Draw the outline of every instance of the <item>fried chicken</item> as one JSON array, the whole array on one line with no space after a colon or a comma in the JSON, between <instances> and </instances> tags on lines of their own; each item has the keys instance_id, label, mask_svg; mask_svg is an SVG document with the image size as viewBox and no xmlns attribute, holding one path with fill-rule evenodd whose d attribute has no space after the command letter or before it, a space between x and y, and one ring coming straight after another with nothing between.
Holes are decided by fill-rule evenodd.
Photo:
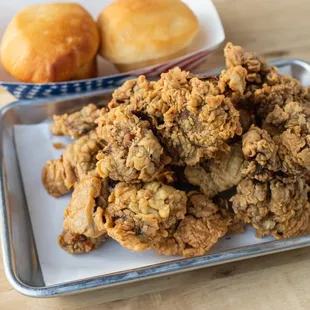
<instances>
[{"instance_id":1,"label":"fried chicken","mask_svg":"<svg viewBox=\"0 0 310 310\"><path fill-rule=\"evenodd\" d=\"M310 114L308 108L298 103L290 102L281 108L277 106L266 118L264 126L272 135L265 130L254 126L243 136L243 153L246 159L247 168L242 173L247 177L240 182L237 188L237 194L232 198L234 211L239 217L256 228L258 237L271 234L277 238L286 238L306 233L306 228L309 223L309 204L308 200L309 188L304 176L309 170L310 157L308 140L309 130L309 122L308 118Z\"/></svg>"},{"instance_id":2,"label":"fried chicken","mask_svg":"<svg viewBox=\"0 0 310 310\"><path fill-rule=\"evenodd\" d=\"M289 102L296 101L301 103L310 102L310 97L309 88L303 87L299 81L289 76L279 74L276 68L269 66L265 60L256 53L245 52L243 48L239 46L235 46L231 43L228 43L224 49L224 53L227 67L231 69L237 66L241 66L247 70L247 74L246 78L247 84L242 100L246 101L250 109L252 104L256 105L255 109L258 116L263 119L272 111L273 111L276 105L281 107Z\"/></svg>"},{"instance_id":3,"label":"fried chicken","mask_svg":"<svg viewBox=\"0 0 310 310\"><path fill-rule=\"evenodd\" d=\"M270 136L267 131L264 130L254 126L253 125L248 132L243 135L242 140L242 149L245 159L246 157L245 168L242 174L260 181L265 181L272 178L275 172L279 171L280 167L280 162L277 154L278 150L278 147L274 140Z\"/></svg>"},{"instance_id":4,"label":"fried chicken","mask_svg":"<svg viewBox=\"0 0 310 310\"><path fill-rule=\"evenodd\" d=\"M243 174L261 181L265 181L274 177L279 174L290 177L304 175L310 168L310 150L308 129L307 127L309 122L304 115L300 115L302 120L294 126L289 121L282 127L286 127L290 128L283 131L283 132L273 137L270 136L266 130L256 127L252 127L249 132L243 136L243 152L245 157L248 161L246 163L247 167ZM291 103L287 105L297 111L299 104Z\"/></svg>"},{"instance_id":5,"label":"fried chicken","mask_svg":"<svg viewBox=\"0 0 310 310\"><path fill-rule=\"evenodd\" d=\"M187 205L187 214L184 219L183 219L171 227L168 236L164 236L152 243L152 247L158 254L173 255L181 255L185 257L188 257L204 255L227 231L227 222L220 214L217 206L203 194L197 193L190 193Z\"/></svg>"},{"instance_id":6,"label":"fried chicken","mask_svg":"<svg viewBox=\"0 0 310 310\"><path fill-rule=\"evenodd\" d=\"M124 247L134 251L143 251L149 249L152 243L156 239L167 235L170 227L176 224L179 220L183 219L186 211L186 204L187 198L184 192L177 190L170 186L157 182L133 185L120 182L115 187L109 198L108 206L105 210L104 214L106 221L105 226L109 236L116 240Z\"/></svg>"},{"instance_id":7,"label":"fried chicken","mask_svg":"<svg viewBox=\"0 0 310 310\"><path fill-rule=\"evenodd\" d=\"M310 96L307 88L303 87L299 81L288 76L277 74L275 79L271 81L266 82L261 88L256 90L253 95L254 103L258 106L257 113L263 120L269 112L273 111L276 105L281 107L290 102L295 101L302 103L308 102L310 100Z\"/></svg>"},{"instance_id":8,"label":"fried chicken","mask_svg":"<svg viewBox=\"0 0 310 310\"><path fill-rule=\"evenodd\" d=\"M257 54L256 53L246 52L244 50L241 46L235 46L229 41L224 48L224 54L227 68L231 69L238 66L241 66L246 69L247 74L246 75L246 82L254 84L262 84L263 82L269 74L276 72L275 68L268 65L264 58Z\"/></svg>"},{"instance_id":9,"label":"fried chicken","mask_svg":"<svg viewBox=\"0 0 310 310\"><path fill-rule=\"evenodd\" d=\"M238 217L251 224L256 229L258 238L267 235L272 235L278 239L287 238L307 233L307 229L309 225L310 205L308 197L309 193L309 187L303 178L284 183L276 178L266 182L259 182L255 180L246 178L240 182L237 188L237 194L232 197L233 208Z\"/></svg>"},{"instance_id":10,"label":"fried chicken","mask_svg":"<svg viewBox=\"0 0 310 310\"><path fill-rule=\"evenodd\" d=\"M246 71L241 67L237 67L222 73L219 79L207 79L201 80L197 77L192 76L189 72L181 71L178 67L163 74L158 82L147 82L144 77L126 82L121 88L114 93L110 108L124 104L137 113L142 112L146 118L150 120L156 130L156 134L172 157L175 164L181 165L186 164L193 165L204 159L213 158L218 150L227 151L229 148L225 141L237 134L241 134L242 129L239 120L239 114L233 106L229 98L224 95L226 91L243 93L245 85L245 77Z\"/></svg>"},{"instance_id":11,"label":"fried chicken","mask_svg":"<svg viewBox=\"0 0 310 310\"><path fill-rule=\"evenodd\" d=\"M288 174L295 175L297 176L303 174L310 169L310 162L309 135L302 137L297 135L290 130L287 130L279 136L275 137L275 139L279 146L279 156L281 160L282 166L282 171Z\"/></svg>"},{"instance_id":12,"label":"fried chicken","mask_svg":"<svg viewBox=\"0 0 310 310\"><path fill-rule=\"evenodd\" d=\"M73 234L69 231L65 231L60 235L58 237L58 243L60 247L66 251L71 254L75 254L86 253L94 250L98 248L105 241L106 237L106 235L99 236L98 238L93 238L78 234Z\"/></svg>"},{"instance_id":13,"label":"fried chicken","mask_svg":"<svg viewBox=\"0 0 310 310\"><path fill-rule=\"evenodd\" d=\"M88 104L88 105L84 107L79 111L75 112L71 114L55 115L53 117L53 122L51 126L51 131L53 135L60 136L69 136L73 138L78 138L86 134L90 131L94 129L96 126L95 120L99 117L100 109L96 105L92 104Z\"/></svg>"},{"instance_id":14,"label":"fried chicken","mask_svg":"<svg viewBox=\"0 0 310 310\"><path fill-rule=\"evenodd\" d=\"M47 161L42 171L42 183L49 195L57 198L68 193L74 184L77 179L71 175L74 173L69 173L69 176L67 177L65 167L64 163L62 159L58 159L56 160L51 160ZM71 169L68 170L71 171Z\"/></svg>"},{"instance_id":15,"label":"fried chicken","mask_svg":"<svg viewBox=\"0 0 310 310\"><path fill-rule=\"evenodd\" d=\"M227 190L237 185L241 181L242 177L241 173L244 167L244 159L240 143L236 143L230 147L229 153L219 152L215 158L197 165L191 166L186 166L185 171L185 175L190 183L200 187L201 192L205 194L207 197L211 198L219 193Z\"/></svg>"},{"instance_id":16,"label":"fried chicken","mask_svg":"<svg viewBox=\"0 0 310 310\"><path fill-rule=\"evenodd\" d=\"M45 165L42 172L42 181L45 188L49 194L55 197L58 197L67 193L74 187L75 183L89 175L96 175L96 156L99 150L103 148L104 144L98 137L95 132L91 132L90 134L83 136L69 145L65 150L60 159L48 161Z\"/></svg>"},{"instance_id":17,"label":"fried chicken","mask_svg":"<svg viewBox=\"0 0 310 310\"><path fill-rule=\"evenodd\" d=\"M282 171L288 174L299 175L305 172L305 170L310 170L310 109L308 106L295 102L291 102L280 108L278 105L267 117L264 125L269 128L269 130L275 134L279 133L273 139L279 144L279 149L278 153L282 163Z\"/></svg>"},{"instance_id":18,"label":"fried chicken","mask_svg":"<svg viewBox=\"0 0 310 310\"><path fill-rule=\"evenodd\" d=\"M162 101L157 101L157 105L163 105L167 108L156 110L164 110L168 109L163 115L162 123L157 126L158 133L161 140L171 155L175 163L193 165L205 159L213 158L218 151L227 151L229 148L225 141L242 131L239 121L239 113L236 111L231 102L225 95L220 95L219 86L209 82L199 80L197 77L189 78L189 73L176 68L162 75L156 86L161 89Z\"/></svg>"},{"instance_id":19,"label":"fried chicken","mask_svg":"<svg viewBox=\"0 0 310 310\"><path fill-rule=\"evenodd\" d=\"M256 229L258 238L269 234L279 239L310 233L310 91L292 77L282 75L257 54L245 52L243 48L228 43L224 51L227 68L218 75L208 75L199 77L176 68L162 74L158 81L149 81L143 76L128 81L114 91L109 107L100 109L91 104L70 115L55 116L51 129L55 135L67 135L79 139L68 146L61 158L47 162L42 173L43 184L50 194L57 197L74 189L72 199L65 212L64 229L59 238L59 245L70 253L86 252L98 247L108 235L128 249L138 251L152 249L161 254L189 257L203 255L227 232L242 232L245 222Z\"/></svg>"},{"instance_id":20,"label":"fried chicken","mask_svg":"<svg viewBox=\"0 0 310 310\"><path fill-rule=\"evenodd\" d=\"M161 118L165 110L156 110L156 108L163 108L157 104L153 106L153 102L157 102L161 98L160 89L153 88L157 82L149 82L146 78L142 75L137 78L126 81L125 83L114 91L112 95L112 99L108 106L111 110L112 109L120 105L124 105L128 107L133 111L138 112L145 112L148 116L152 116L156 117Z\"/></svg>"},{"instance_id":21,"label":"fried chicken","mask_svg":"<svg viewBox=\"0 0 310 310\"><path fill-rule=\"evenodd\" d=\"M158 173L161 173L166 165L170 162L170 158L165 155L163 149L158 140L151 130L149 122L140 119L130 111L123 104L103 114L98 121L99 124L97 130L98 136L107 143L106 147L99 152L97 156L97 170L100 176L104 178L108 177L114 180L135 183L141 181L145 182L152 181Z\"/></svg>"},{"instance_id":22,"label":"fried chicken","mask_svg":"<svg viewBox=\"0 0 310 310\"><path fill-rule=\"evenodd\" d=\"M65 211L64 215L63 232L58 239L59 244L63 249L72 254L86 252L96 249L104 241L107 234L104 224L103 211L107 206L108 186L108 181L97 177L86 177L77 183L73 192L71 201Z\"/></svg>"}]
</instances>

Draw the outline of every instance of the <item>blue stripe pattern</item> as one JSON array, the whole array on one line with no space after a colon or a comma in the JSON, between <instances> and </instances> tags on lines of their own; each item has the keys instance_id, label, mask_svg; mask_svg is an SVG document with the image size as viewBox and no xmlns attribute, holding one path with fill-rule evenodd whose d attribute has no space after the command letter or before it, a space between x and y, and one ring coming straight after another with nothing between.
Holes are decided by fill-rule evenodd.
<instances>
[{"instance_id":1,"label":"blue stripe pattern","mask_svg":"<svg viewBox=\"0 0 310 310\"><path fill-rule=\"evenodd\" d=\"M86 80L65 82L55 83L37 84L29 83L18 83L0 82L0 85L9 91L13 95L18 99L29 99L40 98L63 95L75 94L88 92L105 89L106 90L112 90L122 85L125 80L136 77L136 75L126 75L116 76L110 77L98 78Z\"/></svg>"}]
</instances>

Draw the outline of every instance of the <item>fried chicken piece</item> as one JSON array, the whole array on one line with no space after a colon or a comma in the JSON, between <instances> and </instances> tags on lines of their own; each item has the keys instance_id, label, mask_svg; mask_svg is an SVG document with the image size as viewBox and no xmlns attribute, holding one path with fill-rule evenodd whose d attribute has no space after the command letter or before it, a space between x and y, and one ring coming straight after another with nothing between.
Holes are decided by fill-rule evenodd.
<instances>
[{"instance_id":1,"label":"fried chicken piece","mask_svg":"<svg viewBox=\"0 0 310 310\"><path fill-rule=\"evenodd\" d=\"M239 183L237 190L237 194L232 198L234 210L238 216L254 226L257 230L257 236L272 234L277 238L286 238L305 233L309 220L309 206L308 199L309 189L304 176L310 168L309 137L309 111L307 106L299 103L291 102L277 107L266 117L263 125L271 134L265 130L254 126L243 137L243 152L248 164L247 168L243 173L248 177Z\"/></svg>"},{"instance_id":2,"label":"fried chicken piece","mask_svg":"<svg viewBox=\"0 0 310 310\"><path fill-rule=\"evenodd\" d=\"M45 165L42 172L42 181L45 188L49 194L55 197L58 197L67 193L74 187L75 183L82 179L88 175L96 175L96 156L99 150L103 149L103 143L97 136L95 132L91 132L90 134L83 136L69 145L65 150L60 159L48 161Z\"/></svg>"},{"instance_id":3,"label":"fried chicken piece","mask_svg":"<svg viewBox=\"0 0 310 310\"><path fill-rule=\"evenodd\" d=\"M267 75L276 71L276 69L268 65L264 58L256 53L245 52L241 46L235 46L229 41L224 48L224 54L227 68L231 69L237 66L241 66L246 69L247 73L246 77L246 81L251 83L260 84L263 82Z\"/></svg>"},{"instance_id":4,"label":"fried chicken piece","mask_svg":"<svg viewBox=\"0 0 310 310\"><path fill-rule=\"evenodd\" d=\"M295 133L294 134L303 136L309 134L310 128L310 106L302 103L296 102L290 102L281 108L278 105L273 112L268 115L266 119L266 123L273 124L278 127L280 127L283 131L288 129Z\"/></svg>"},{"instance_id":5,"label":"fried chicken piece","mask_svg":"<svg viewBox=\"0 0 310 310\"><path fill-rule=\"evenodd\" d=\"M251 224L256 229L258 238L267 235L272 235L278 239L287 238L307 233L307 229L309 225L310 208L310 204L308 200L309 191L309 187L303 178L293 179L289 182L284 183L276 178L268 182L262 183L255 180L246 178L240 182L237 188L237 194L231 199L233 203L233 208L238 217Z\"/></svg>"},{"instance_id":6,"label":"fried chicken piece","mask_svg":"<svg viewBox=\"0 0 310 310\"><path fill-rule=\"evenodd\" d=\"M106 237L106 235L99 236L98 238L93 238L87 237L83 235L77 234L73 234L69 231L65 231L60 235L58 237L58 243L60 247L69 253L72 254L86 253L94 250L98 248L105 241Z\"/></svg>"},{"instance_id":7,"label":"fried chicken piece","mask_svg":"<svg viewBox=\"0 0 310 310\"><path fill-rule=\"evenodd\" d=\"M122 104L132 107L132 110L145 112L150 116L158 118L162 118L163 114L168 111L169 107L162 98L162 91L163 85L162 80L149 82L143 75L135 79L128 80L120 87L113 92L111 101L109 104L109 108L113 108ZM205 84L203 87L205 91L204 94L217 95L223 94L227 91L242 94L245 88L245 80L246 70L240 66L235 67L227 70L223 70L220 76L216 75L196 76L188 72L184 72L186 76L184 82L188 82L193 78L198 79ZM179 67L169 71L180 71ZM157 103L161 100L160 104Z\"/></svg>"},{"instance_id":8,"label":"fried chicken piece","mask_svg":"<svg viewBox=\"0 0 310 310\"><path fill-rule=\"evenodd\" d=\"M175 183L177 179L176 178L175 173L170 166L166 166L162 171L155 173L154 178L153 176L153 181L155 181L166 184L171 184Z\"/></svg>"},{"instance_id":9,"label":"fried chicken piece","mask_svg":"<svg viewBox=\"0 0 310 310\"><path fill-rule=\"evenodd\" d=\"M110 108L123 104L136 113L142 113L156 128L156 134L169 152L175 163L182 165L184 163L192 165L204 159L213 158L218 150L229 150L225 141L237 134L241 134L241 128L239 120L239 114L233 106L229 98L224 93L228 91L242 93L245 86L245 77L246 71L241 67L237 67L222 73L219 79L209 79L201 80L197 77L192 76L189 72L182 71L178 68L171 70L167 73L163 73L160 80L156 82L147 82L143 76L127 82L120 88L114 92Z\"/></svg>"},{"instance_id":10,"label":"fried chicken piece","mask_svg":"<svg viewBox=\"0 0 310 310\"><path fill-rule=\"evenodd\" d=\"M244 159L240 143L233 144L228 153L223 152L219 152L215 158L197 165L191 166L186 166L185 171L185 175L188 181L192 184L200 187L201 192L205 194L207 197L212 198L220 192L225 191L237 185L241 181L242 177L241 173L244 167Z\"/></svg>"},{"instance_id":11,"label":"fried chicken piece","mask_svg":"<svg viewBox=\"0 0 310 310\"><path fill-rule=\"evenodd\" d=\"M137 78L126 81L125 83L114 91L112 95L112 99L108 105L110 109L112 109L121 105L125 105L126 107L130 107L131 110L137 112L146 112L148 116L161 118L163 114L168 109L162 109L156 110L157 108L161 108L164 106L154 105L153 106L153 102L157 102L161 98L160 89L155 89L156 82L152 81L150 82L145 78L146 77L142 75Z\"/></svg>"},{"instance_id":12,"label":"fried chicken piece","mask_svg":"<svg viewBox=\"0 0 310 310\"><path fill-rule=\"evenodd\" d=\"M99 116L100 110L97 106L93 104L89 104L78 111L70 114L56 115L53 116L53 122L51 126L51 130L53 135L60 136L69 136L73 138L78 138L86 134L90 131L94 129L97 125L95 121Z\"/></svg>"},{"instance_id":13,"label":"fried chicken piece","mask_svg":"<svg viewBox=\"0 0 310 310\"><path fill-rule=\"evenodd\" d=\"M226 94L231 100L234 106L240 112L240 121L243 133L247 132L251 125L256 124L255 108L250 98L255 89L259 88L265 76L271 72L275 72L274 68L269 67L265 60L255 53L245 53L242 47L232 45L229 41L224 50L225 58L228 71L236 69L240 72L241 68L244 70L243 77L244 81L243 92L235 92L231 93L227 92Z\"/></svg>"},{"instance_id":14,"label":"fried chicken piece","mask_svg":"<svg viewBox=\"0 0 310 310\"><path fill-rule=\"evenodd\" d=\"M157 182L133 185L120 182L115 187L109 198L108 206L105 210L104 214L106 221L105 226L109 236L116 240L124 247L134 251L143 251L149 249L153 241L162 236L166 236L170 227L176 224L179 220L183 219L186 211L186 204L187 198L184 192L177 190L170 186Z\"/></svg>"},{"instance_id":15,"label":"fried chicken piece","mask_svg":"<svg viewBox=\"0 0 310 310\"><path fill-rule=\"evenodd\" d=\"M258 106L257 113L263 120L271 111L273 111L276 105L281 107L290 102L295 101L305 103L309 101L309 95L308 88L303 87L299 81L294 79L291 77L278 75L278 79L275 85L270 85L264 84L262 88L256 90L253 95L253 102Z\"/></svg>"},{"instance_id":16,"label":"fried chicken piece","mask_svg":"<svg viewBox=\"0 0 310 310\"><path fill-rule=\"evenodd\" d=\"M227 222L221 216L216 205L209 200L208 200L206 196L201 194L194 194L189 199L187 210L187 216L181 222L174 236L179 244L181 250L181 254L185 257L197 256L204 255L227 231Z\"/></svg>"},{"instance_id":17,"label":"fried chicken piece","mask_svg":"<svg viewBox=\"0 0 310 310\"><path fill-rule=\"evenodd\" d=\"M219 191L219 189L215 183L213 179L210 171L208 166L206 162L202 162L204 163L194 165L192 166L186 166L184 172L186 178L190 184L194 185L199 187L202 193L203 193L208 197L214 197Z\"/></svg>"},{"instance_id":18,"label":"fried chicken piece","mask_svg":"<svg viewBox=\"0 0 310 310\"><path fill-rule=\"evenodd\" d=\"M70 173L68 178L67 178L65 169L64 164L62 159L55 160L51 160L47 161L42 171L42 181L43 185L48 193L52 196L57 198L69 192L71 187L70 184L75 184L75 179L71 180L72 175Z\"/></svg>"},{"instance_id":19,"label":"fried chicken piece","mask_svg":"<svg viewBox=\"0 0 310 310\"><path fill-rule=\"evenodd\" d=\"M58 238L59 245L68 252L72 254L84 252L88 252L97 248L104 241L107 234L104 224L103 215L103 209L107 206L108 186L108 181L97 177L86 177L77 183L73 192L71 201L66 209L64 214L63 233Z\"/></svg>"},{"instance_id":20,"label":"fried chicken piece","mask_svg":"<svg viewBox=\"0 0 310 310\"><path fill-rule=\"evenodd\" d=\"M267 131L254 126L252 126L248 132L242 136L242 149L244 156L246 159L245 165L246 167L243 171L243 175L256 179L260 181L265 181L272 178L275 172L280 171L280 163L279 159L277 155L278 147L274 140L270 136Z\"/></svg>"},{"instance_id":21,"label":"fried chicken piece","mask_svg":"<svg viewBox=\"0 0 310 310\"><path fill-rule=\"evenodd\" d=\"M228 92L232 92L237 94L238 95L243 95L244 92L246 88L246 79L247 71L241 66L235 66L227 70L223 70L220 75L219 80L218 86L220 90L220 93L223 94Z\"/></svg>"},{"instance_id":22,"label":"fried chicken piece","mask_svg":"<svg viewBox=\"0 0 310 310\"><path fill-rule=\"evenodd\" d=\"M276 68L269 66L265 60L256 53L245 52L242 47L232 45L232 43L228 43L225 48L224 51L226 62L228 68L233 68L236 66L241 66L245 68L248 73L246 77L247 85L245 92L244 98L247 102L256 106L256 112L260 118L264 119L270 111L273 111L276 105L282 106L292 101L297 101L302 103L309 102L310 97L309 88L303 87L299 81L289 76L279 74Z\"/></svg>"},{"instance_id":23,"label":"fried chicken piece","mask_svg":"<svg viewBox=\"0 0 310 310\"><path fill-rule=\"evenodd\" d=\"M187 205L187 215L178 224L171 227L168 236L164 236L152 243L152 247L157 253L167 255L183 255L184 257L188 257L204 255L227 231L227 222L220 214L216 205L204 195L199 193L190 193Z\"/></svg>"},{"instance_id":24,"label":"fried chicken piece","mask_svg":"<svg viewBox=\"0 0 310 310\"><path fill-rule=\"evenodd\" d=\"M148 82L145 77L142 75L135 79L126 81L123 85L114 91L111 102L109 104L110 109L114 108L120 105L126 105L129 109L137 114L142 112L144 117L148 118L154 126L156 126L163 121L164 114L169 110L169 106L162 97L162 89L165 83L161 80ZM219 90L216 86L218 83L218 78L209 80L207 77L203 79L208 81L206 84L207 93L210 92L215 95L219 95ZM183 72L187 75L184 80L186 82L195 77L188 72ZM180 70L178 67L173 70Z\"/></svg>"},{"instance_id":25,"label":"fried chicken piece","mask_svg":"<svg viewBox=\"0 0 310 310\"><path fill-rule=\"evenodd\" d=\"M275 109L269 113L263 121L262 126L262 128L268 132L271 136L275 136L281 134L284 130L285 132L285 128L284 126L289 117L288 113L285 112L284 109L280 108L281 107L277 105L273 108Z\"/></svg>"},{"instance_id":26,"label":"fried chicken piece","mask_svg":"<svg viewBox=\"0 0 310 310\"><path fill-rule=\"evenodd\" d=\"M184 163L189 165L193 165L205 159L214 158L217 151L228 151L229 148L225 141L237 134L241 134L242 129L239 120L239 113L233 106L229 98L222 95L211 95L212 92L218 91L218 86L202 81L197 78L188 79L189 73L176 68L162 75L161 79L157 84L161 87L162 101L170 108L163 114L163 123L157 126L157 129L161 139L174 160L180 164ZM159 100L158 104L162 104Z\"/></svg>"},{"instance_id":27,"label":"fried chicken piece","mask_svg":"<svg viewBox=\"0 0 310 310\"><path fill-rule=\"evenodd\" d=\"M306 170L310 170L310 108L303 104L295 102L290 102L282 107L276 106L274 110L267 117L264 124L272 133L276 135L274 139L278 145L278 152L282 165L282 171L287 174L296 175L302 174Z\"/></svg>"},{"instance_id":28,"label":"fried chicken piece","mask_svg":"<svg viewBox=\"0 0 310 310\"><path fill-rule=\"evenodd\" d=\"M287 130L279 136L275 138L279 146L279 156L281 160L282 164L282 171L289 174L293 175L297 175L304 174L307 169L309 172L310 166L310 150L309 146L310 140L309 136L301 137L294 134L291 130Z\"/></svg>"},{"instance_id":29,"label":"fried chicken piece","mask_svg":"<svg viewBox=\"0 0 310 310\"><path fill-rule=\"evenodd\" d=\"M163 171L165 165L170 162L170 158L165 155L163 149L158 140L154 135L151 129L148 121L141 120L124 106L120 105L101 116L97 130L98 136L107 142L106 147L97 154L97 170L100 176L104 178L108 177L114 180L136 183L140 181L146 182L153 180L157 173Z\"/></svg>"}]
</instances>

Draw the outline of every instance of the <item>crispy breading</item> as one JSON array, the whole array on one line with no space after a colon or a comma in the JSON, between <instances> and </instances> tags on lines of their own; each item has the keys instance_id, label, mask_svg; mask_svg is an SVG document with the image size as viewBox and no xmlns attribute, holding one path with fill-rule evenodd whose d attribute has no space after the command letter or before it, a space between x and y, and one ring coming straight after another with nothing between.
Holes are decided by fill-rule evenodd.
<instances>
[{"instance_id":1,"label":"crispy breading","mask_svg":"<svg viewBox=\"0 0 310 310\"><path fill-rule=\"evenodd\" d=\"M69 231L65 231L60 235L58 237L58 242L59 246L69 253L72 254L86 253L92 251L96 249L105 241L107 235L103 235L97 238L93 238L87 237L83 235L77 234L73 234Z\"/></svg>"},{"instance_id":2,"label":"crispy breading","mask_svg":"<svg viewBox=\"0 0 310 310\"><path fill-rule=\"evenodd\" d=\"M42 171L42 183L48 193L49 194L57 198L69 192L71 187L69 184L75 184L75 178L71 180L67 178L64 165L62 159L58 159L56 160L51 160L47 161Z\"/></svg>"},{"instance_id":3,"label":"crispy breading","mask_svg":"<svg viewBox=\"0 0 310 310\"><path fill-rule=\"evenodd\" d=\"M272 111L273 111L276 105L282 106L290 102L295 101L302 103L309 102L310 98L309 88L303 87L299 81L289 76L279 74L276 68L268 65L266 61L259 55L255 53L245 52L243 48L239 46L235 46L231 43L228 43L224 49L224 53L227 67L231 69L237 66L241 66L247 70L247 74L246 78L247 84L242 100L246 100L249 106L254 105L258 116L263 119Z\"/></svg>"},{"instance_id":4,"label":"crispy breading","mask_svg":"<svg viewBox=\"0 0 310 310\"><path fill-rule=\"evenodd\" d=\"M108 206L105 210L104 214L106 221L105 226L109 236L116 240L123 246L134 251L143 251L150 248L154 239L167 235L169 228L177 223L177 221L183 219L186 211L186 204L187 198L184 192L177 190L170 186L158 182L154 182L136 185L120 182L115 187L109 198Z\"/></svg>"},{"instance_id":5,"label":"crispy breading","mask_svg":"<svg viewBox=\"0 0 310 310\"><path fill-rule=\"evenodd\" d=\"M105 113L98 121L97 135L107 143L106 147L99 152L97 156L97 171L100 176L104 178L108 177L114 180L128 182L136 183L141 181L145 182L152 181L158 172L159 174L170 161L170 158L165 155L163 148L154 134L151 129L148 121L141 120L127 109L123 104Z\"/></svg>"},{"instance_id":6,"label":"crispy breading","mask_svg":"<svg viewBox=\"0 0 310 310\"><path fill-rule=\"evenodd\" d=\"M261 181L265 181L272 178L274 175L274 173L280 169L280 162L277 154L278 150L278 146L272 138L268 133L268 132L253 125L248 132L243 135L242 140L242 149L244 156L247 161L245 163L245 169L243 170L243 174L249 177L254 178Z\"/></svg>"},{"instance_id":7,"label":"crispy breading","mask_svg":"<svg viewBox=\"0 0 310 310\"><path fill-rule=\"evenodd\" d=\"M277 125L278 128L282 128L283 132L277 135L274 139L278 143L279 149L278 153L282 163L282 171L288 174L299 175L305 172L305 170L310 170L310 108L302 104L295 102L290 102L282 108L277 107L273 112L269 114L266 120L269 124Z\"/></svg>"},{"instance_id":8,"label":"crispy breading","mask_svg":"<svg viewBox=\"0 0 310 310\"><path fill-rule=\"evenodd\" d=\"M202 193L211 198L219 193L227 190L238 184L242 178L242 171L244 168L244 159L240 143L235 143L227 153L223 152L219 152L215 158L197 165L191 166L186 166L185 171L185 175L190 183L194 185L199 186Z\"/></svg>"},{"instance_id":9,"label":"crispy breading","mask_svg":"<svg viewBox=\"0 0 310 310\"><path fill-rule=\"evenodd\" d=\"M45 188L49 194L55 197L58 197L69 192L74 187L75 183L82 179L88 175L96 175L96 156L98 151L102 149L104 144L102 142L97 136L95 132L91 132L90 134L83 136L69 145L65 150L60 159L48 161L45 165L42 172L42 181Z\"/></svg>"},{"instance_id":10,"label":"crispy breading","mask_svg":"<svg viewBox=\"0 0 310 310\"><path fill-rule=\"evenodd\" d=\"M199 77L193 76L188 72L176 68L162 74L160 80L156 82L149 82L143 77L126 82L121 88L114 93L110 108L123 104L138 115L142 113L152 124L156 134L173 159L174 163L179 165L188 164L192 165L204 159L213 158L218 150L229 150L225 141L242 132L238 112L234 107L230 99L224 93L229 92L243 93L245 85L245 77L246 71L241 67L237 67L223 72L218 79L205 78L201 80Z\"/></svg>"},{"instance_id":11,"label":"crispy breading","mask_svg":"<svg viewBox=\"0 0 310 310\"><path fill-rule=\"evenodd\" d=\"M85 252L98 247L107 234L129 250L140 251L152 248L158 253L169 255L181 255L185 257L204 255L227 232L242 232L245 222L251 225L257 230L257 236L272 235L276 238L288 238L310 232L310 204L309 200L310 170L310 88L303 87L300 82L291 77L279 74L276 68L269 65L259 54L246 52L242 47L227 43L224 52L228 69L217 75L196 76L176 68L162 74L158 81L149 81L143 76L127 81L113 93L112 99L107 108L99 109L91 104L71 115L55 116L52 128L53 134L68 135L80 138L69 146L60 159L48 162L43 170L43 183L49 193L57 197L74 188L73 197L66 211L64 223L64 232L59 238L60 245L71 253Z\"/></svg>"},{"instance_id":12,"label":"crispy breading","mask_svg":"<svg viewBox=\"0 0 310 310\"><path fill-rule=\"evenodd\" d=\"M90 177L86 177L76 184L75 188L72 194L72 198L64 214L63 232L59 237L59 243L62 248L71 253L87 252L96 248L103 242L107 234L104 224L103 210L107 207L108 185L108 180L88 176Z\"/></svg>"},{"instance_id":13,"label":"crispy breading","mask_svg":"<svg viewBox=\"0 0 310 310\"><path fill-rule=\"evenodd\" d=\"M258 238L270 234L279 239L291 237L306 233L309 223L310 205L308 197L309 193L309 187L303 178L284 182L275 178L268 182L261 182L251 179L245 179L240 182L237 188L237 194L232 197L233 208L238 217L251 224L256 229Z\"/></svg>"},{"instance_id":14,"label":"crispy breading","mask_svg":"<svg viewBox=\"0 0 310 310\"><path fill-rule=\"evenodd\" d=\"M80 110L76 112L70 114L56 115L53 116L53 122L51 126L51 131L53 135L62 136L69 136L73 138L78 138L92 130L96 127L95 120L99 117L100 109L96 105L92 104L88 104L88 105L84 107Z\"/></svg>"},{"instance_id":15,"label":"crispy breading","mask_svg":"<svg viewBox=\"0 0 310 310\"><path fill-rule=\"evenodd\" d=\"M181 255L185 257L199 256L207 253L212 246L227 232L228 221L223 218L219 212L218 208L209 198L202 194L198 193L190 193L189 196L187 206L187 214L177 225L172 226L167 236L163 236L159 239L153 242L152 247L157 253L168 255Z\"/></svg>"},{"instance_id":16,"label":"crispy breading","mask_svg":"<svg viewBox=\"0 0 310 310\"><path fill-rule=\"evenodd\" d=\"M157 105L164 105L169 108L163 115L162 123L157 126L157 130L161 140L171 155L175 163L193 165L205 159L213 158L219 150L227 151L229 148L225 141L237 134L241 134L242 129L239 120L239 114L232 105L230 99L220 94L219 87L213 83L199 80L197 77L189 78L189 73L176 68L162 75L156 86L161 89L162 100L157 101Z\"/></svg>"},{"instance_id":17,"label":"crispy breading","mask_svg":"<svg viewBox=\"0 0 310 310\"><path fill-rule=\"evenodd\" d=\"M274 67L270 67L265 60L261 56L256 53L246 52L244 50L241 46L234 45L229 41L224 48L224 54L227 68L231 69L238 66L241 66L246 69L247 74L246 75L246 81L250 83L261 84L267 76L277 71Z\"/></svg>"}]
</instances>

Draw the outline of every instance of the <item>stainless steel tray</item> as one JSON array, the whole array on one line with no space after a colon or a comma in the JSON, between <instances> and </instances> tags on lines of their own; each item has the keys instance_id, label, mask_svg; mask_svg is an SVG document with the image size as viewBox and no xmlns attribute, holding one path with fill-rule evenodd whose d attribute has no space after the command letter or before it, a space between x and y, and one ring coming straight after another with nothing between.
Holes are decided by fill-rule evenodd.
<instances>
[{"instance_id":1,"label":"stainless steel tray","mask_svg":"<svg viewBox=\"0 0 310 310\"><path fill-rule=\"evenodd\" d=\"M26 200L24 195L14 142L13 129L14 124L32 124L39 123L53 115L75 110L90 102L98 103L108 101L111 94L104 91L99 91L91 93L61 98L30 101L18 101L0 110L0 156L2 165L0 169L0 219L3 259L6 276L13 287L22 294L34 297L47 297L71 294L88 290L118 286L124 288L129 282L140 281L140 285L144 285L143 280L196 269L219 264L240 260L303 247L310 245L310 234L293 239L272 241L261 244L239 248L224 252L159 264L148 267L75 281L52 286L45 286L36 251ZM300 60L294 59L286 59L272 62L284 72L288 73L302 81L306 85L310 85L310 65Z\"/></svg>"}]
</instances>

